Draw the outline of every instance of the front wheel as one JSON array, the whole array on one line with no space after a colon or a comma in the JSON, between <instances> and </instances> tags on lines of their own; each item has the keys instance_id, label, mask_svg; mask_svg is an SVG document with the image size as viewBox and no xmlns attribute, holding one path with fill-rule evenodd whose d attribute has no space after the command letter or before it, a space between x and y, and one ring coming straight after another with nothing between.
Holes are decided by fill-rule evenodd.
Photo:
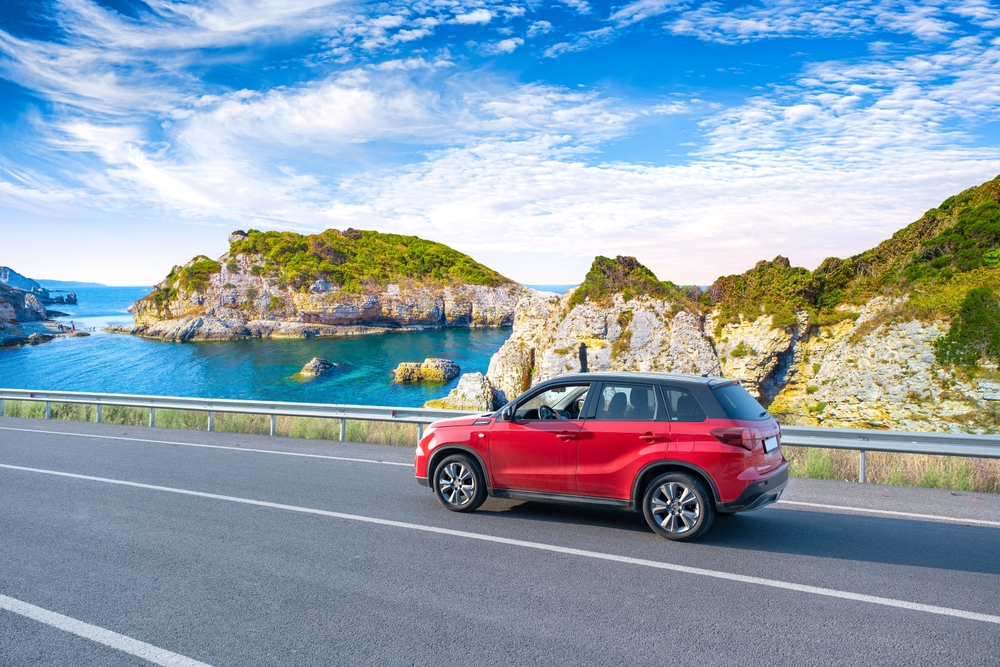
<instances>
[{"instance_id":1,"label":"front wheel","mask_svg":"<svg viewBox=\"0 0 1000 667\"><path fill-rule=\"evenodd\" d=\"M665 538L675 541L690 541L698 538L707 531L713 521L715 512L712 500L702 483L689 474L680 472L671 472L659 476L648 485L643 498L643 512L647 522L654 532Z\"/></svg>"},{"instance_id":2,"label":"front wheel","mask_svg":"<svg viewBox=\"0 0 1000 667\"><path fill-rule=\"evenodd\" d=\"M485 481L477 463L464 454L454 454L443 459L436 467L433 478L435 495L443 506L452 511L461 512L471 512L483 504L487 496Z\"/></svg>"}]
</instances>

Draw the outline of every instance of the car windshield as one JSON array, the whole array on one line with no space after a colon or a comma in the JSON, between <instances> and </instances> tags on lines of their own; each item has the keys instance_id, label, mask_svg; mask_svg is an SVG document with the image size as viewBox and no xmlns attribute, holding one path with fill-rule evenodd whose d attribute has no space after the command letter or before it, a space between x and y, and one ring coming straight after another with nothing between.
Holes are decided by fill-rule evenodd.
<instances>
[{"instance_id":1,"label":"car windshield","mask_svg":"<svg viewBox=\"0 0 1000 667\"><path fill-rule=\"evenodd\" d=\"M736 420L755 421L761 421L771 418L769 414L749 392L738 383L734 383L713 388L713 392L729 418Z\"/></svg>"}]
</instances>

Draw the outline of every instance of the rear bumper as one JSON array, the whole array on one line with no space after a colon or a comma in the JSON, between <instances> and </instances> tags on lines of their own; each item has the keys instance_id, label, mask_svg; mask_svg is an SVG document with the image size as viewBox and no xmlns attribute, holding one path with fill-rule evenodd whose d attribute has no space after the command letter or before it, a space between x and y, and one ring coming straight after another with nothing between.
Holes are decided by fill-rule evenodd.
<instances>
[{"instance_id":1,"label":"rear bumper","mask_svg":"<svg viewBox=\"0 0 1000 667\"><path fill-rule=\"evenodd\" d=\"M779 471L769 477L754 482L744 490L735 501L728 503L718 503L717 510L724 513L731 513L756 510L777 501L788 482L788 467L786 463Z\"/></svg>"}]
</instances>

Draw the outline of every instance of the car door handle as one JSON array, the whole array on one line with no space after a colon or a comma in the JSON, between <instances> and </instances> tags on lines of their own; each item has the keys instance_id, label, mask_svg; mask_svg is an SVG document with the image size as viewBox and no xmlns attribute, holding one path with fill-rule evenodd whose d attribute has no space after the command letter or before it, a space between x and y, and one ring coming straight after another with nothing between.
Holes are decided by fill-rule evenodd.
<instances>
[{"instance_id":1,"label":"car door handle","mask_svg":"<svg viewBox=\"0 0 1000 667\"><path fill-rule=\"evenodd\" d=\"M661 439L661 436L652 433L652 432L648 432L637 437L647 443L652 443L657 441Z\"/></svg>"},{"instance_id":2,"label":"car door handle","mask_svg":"<svg viewBox=\"0 0 1000 667\"><path fill-rule=\"evenodd\" d=\"M577 438L576 434L566 432L562 433L556 434L556 437L563 441L567 441L572 440Z\"/></svg>"}]
</instances>

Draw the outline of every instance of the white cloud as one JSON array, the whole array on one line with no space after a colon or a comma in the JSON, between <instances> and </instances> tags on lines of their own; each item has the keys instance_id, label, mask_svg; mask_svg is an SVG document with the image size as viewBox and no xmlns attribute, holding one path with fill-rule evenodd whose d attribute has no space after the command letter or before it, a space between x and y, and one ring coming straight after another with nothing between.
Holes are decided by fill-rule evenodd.
<instances>
[{"instance_id":1,"label":"white cloud","mask_svg":"<svg viewBox=\"0 0 1000 667\"><path fill-rule=\"evenodd\" d=\"M614 22L621 26L628 25L675 10L688 4L683 0L636 0L615 11L610 15L609 20Z\"/></svg>"},{"instance_id":2,"label":"white cloud","mask_svg":"<svg viewBox=\"0 0 1000 667\"><path fill-rule=\"evenodd\" d=\"M527 38L533 38L541 34L545 34L551 31L553 27L551 23L543 20L539 20L531 23L527 32Z\"/></svg>"},{"instance_id":3,"label":"white cloud","mask_svg":"<svg viewBox=\"0 0 1000 667\"><path fill-rule=\"evenodd\" d=\"M589 14L592 10L590 3L585 0L558 0L563 4L574 10L576 12L580 14Z\"/></svg>"},{"instance_id":4,"label":"white cloud","mask_svg":"<svg viewBox=\"0 0 1000 667\"><path fill-rule=\"evenodd\" d=\"M489 54L507 54L511 53L524 43L524 39L517 37L506 39L492 44L484 45L483 50Z\"/></svg>"},{"instance_id":5,"label":"white cloud","mask_svg":"<svg viewBox=\"0 0 1000 667\"><path fill-rule=\"evenodd\" d=\"M493 13L485 9L478 9L467 13L456 14L453 20L457 23L466 25L481 24L487 24L493 19Z\"/></svg>"}]
</instances>

